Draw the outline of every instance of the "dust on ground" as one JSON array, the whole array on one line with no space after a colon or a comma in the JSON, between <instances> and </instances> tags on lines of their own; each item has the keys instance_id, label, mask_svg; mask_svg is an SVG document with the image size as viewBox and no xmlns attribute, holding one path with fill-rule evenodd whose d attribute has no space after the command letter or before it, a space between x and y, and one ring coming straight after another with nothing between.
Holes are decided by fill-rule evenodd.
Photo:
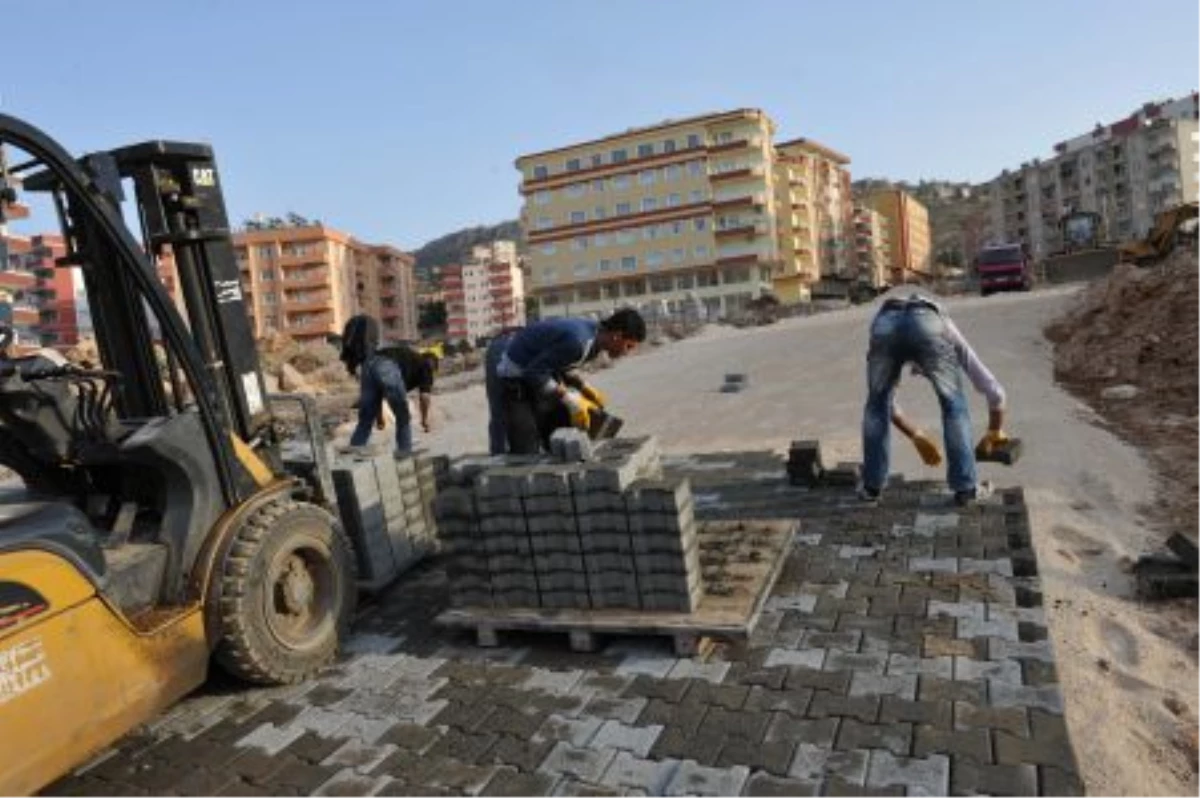
<instances>
[{"instance_id":1,"label":"dust on ground","mask_svg":"<svg viewBox=\"0 0 1200 798\"><path fill-rule=\"evenodd\" d=\"M1156 480L1154 500L1141 505L1142 516L1161 542L1176 531L1195 536L1197 521L1198 464L1197 460L1198 272L1196 253L1178 251L1164 263L1147 269L1120 263L1107 279L1094 283L1064 315L1046 327L1046 336L1055 343L1055 375L1060 384L1098 411L1097 423L1138 448L1149 461ZM1168 744L1156 747L1153 765L1171 770L1193 795L1197 784L1197 724L1195 683L1180 687L1183 696L1167 694L1161 701L1169 716L1148 708L1135 724ZM1194 670L1197 652L1197 604L1194 599L1141 607L1123 616L1157 638L1173 641L1189 655ZM1142 656L1133 633L1114 619L1105 619L1097 630L1110 656L1096 660L1097 676L1117 675L1120 688L1146 694L1149 684L1126 671ZM1057 535L1068 548L1073 544Z\"/></svg>"}]
</instances>

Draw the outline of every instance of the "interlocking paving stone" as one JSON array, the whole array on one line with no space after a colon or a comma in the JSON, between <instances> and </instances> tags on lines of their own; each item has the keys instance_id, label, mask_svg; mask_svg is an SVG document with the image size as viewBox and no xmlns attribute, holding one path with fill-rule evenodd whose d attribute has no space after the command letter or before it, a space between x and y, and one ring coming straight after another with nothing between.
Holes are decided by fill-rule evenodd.
<instances>
[{"instance_id":1,"label":"interlocking paving stone","mask_svg":"<svg viewBox=\"0 0 1200 798\"><path fill-rule=\"evenodd\" d=\"M301 685L270 689L202 690L118 745L90 768L51 786L46 793L157 794L602 794L724 793L767 794L1080 793L1082 789L1067 731L1024 508L1015 493L973 509L950 508L943 486L899 481L881 508L863 508L843 489L790 489L774 455L736 453L671 459L670 473L690 476L700 517L749 517L767 507L773 517L801 518L802 530L750 641L720 645L707 657L677 658L663 638L615 637L596 653L570 653L561 636L511 633L495 648L478 648L467 635L438 628L432 620L447 604L445 573L438 560L417 568L362 612L340 660L324 676Z\"/></svg>"}]
</instances>

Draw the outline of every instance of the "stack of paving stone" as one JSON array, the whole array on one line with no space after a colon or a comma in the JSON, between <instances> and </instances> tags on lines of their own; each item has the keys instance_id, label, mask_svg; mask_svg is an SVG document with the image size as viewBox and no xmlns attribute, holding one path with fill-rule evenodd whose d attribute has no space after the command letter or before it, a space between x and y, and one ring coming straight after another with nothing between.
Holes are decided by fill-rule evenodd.
<instances>
[{"instance_id":1,"label":"stack of paving stone","mask_svg":"<svg viewBox=\"0 0 1200 798\"><path fill-rule=\"evenodd\" d=\"M824 474L824 467L822 462L819 442L814 440L793 441L790 447L787 468L790 483L794 485L812 487L819 485Z\"/></svg>"},{"instance_id":2,"label":"stack of paving stone","mask_svg":"<svg viewBox=\"0 0 1200 798\"><path fill-rule=\"evenodd\" d=\"M652 610L694 612L703 592L690 484L685 480L662 481L659 447L655 438L611 439L595 446L591 461L560 463L547 458L536 459L467 457L451 464L435 507L443 542L452 560L448 567L452 604L459 607Z\"/></svg>"},{"instance_id":3,"label":"stack of paving stone","mask_svg":"<svg viewBox=\"0 0 1200 798\"><path fill-rule=\"evenodd\" d=\"M431 507L437 492L436 467L431 458L420 454L397 459L389 453L370 455L342 454L333 463L332 475L340 517L355 549L360 585L369 590L381 589L434 550L438 539L436 524Z\"/></svg>"}]
</instances>

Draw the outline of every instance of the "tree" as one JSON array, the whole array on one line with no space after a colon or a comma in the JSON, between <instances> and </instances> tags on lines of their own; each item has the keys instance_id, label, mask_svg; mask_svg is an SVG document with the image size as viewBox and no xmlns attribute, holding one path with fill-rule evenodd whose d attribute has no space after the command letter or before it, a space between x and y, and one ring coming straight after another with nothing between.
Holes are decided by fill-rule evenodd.
<instances>
[{"instance_id":1,"label":"tree","mask_svg":"<svg viewBox=\"0 0 1200 798\"><path fill-rule=\"evenodd\" d=\"M446 324L447 314L445 302L432 302L422 303L419 308L419 316L418 327L422 330L431 330L444 328Z\"/></svg>"}]
</instances>

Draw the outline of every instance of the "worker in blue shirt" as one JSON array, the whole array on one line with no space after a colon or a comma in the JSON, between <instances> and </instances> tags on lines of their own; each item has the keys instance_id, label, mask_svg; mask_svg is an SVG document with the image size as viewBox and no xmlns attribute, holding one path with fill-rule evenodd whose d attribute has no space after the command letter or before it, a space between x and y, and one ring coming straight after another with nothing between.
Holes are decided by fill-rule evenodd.
<instances>
[{"instance_id":1,"label":"worker in blue shirt","mask_svg":"<svg viewBox=\"0 0 1200 798\"><path fill-rule=\"evenodd\" d=\"M526 327L500 335L490 344L485 360L485 381L491 418L489 424L489 443L492 453L534 454L549 447L549 435L567 419L572 426L585 430L589 429L591 412L607 404L604 395L577 375L576 369L604 352L614 359L632 353L646 337L645 321L635 309L623 308L600 322L581 318L559 318L536 322Z\"/></svg>"}]
</instances>

